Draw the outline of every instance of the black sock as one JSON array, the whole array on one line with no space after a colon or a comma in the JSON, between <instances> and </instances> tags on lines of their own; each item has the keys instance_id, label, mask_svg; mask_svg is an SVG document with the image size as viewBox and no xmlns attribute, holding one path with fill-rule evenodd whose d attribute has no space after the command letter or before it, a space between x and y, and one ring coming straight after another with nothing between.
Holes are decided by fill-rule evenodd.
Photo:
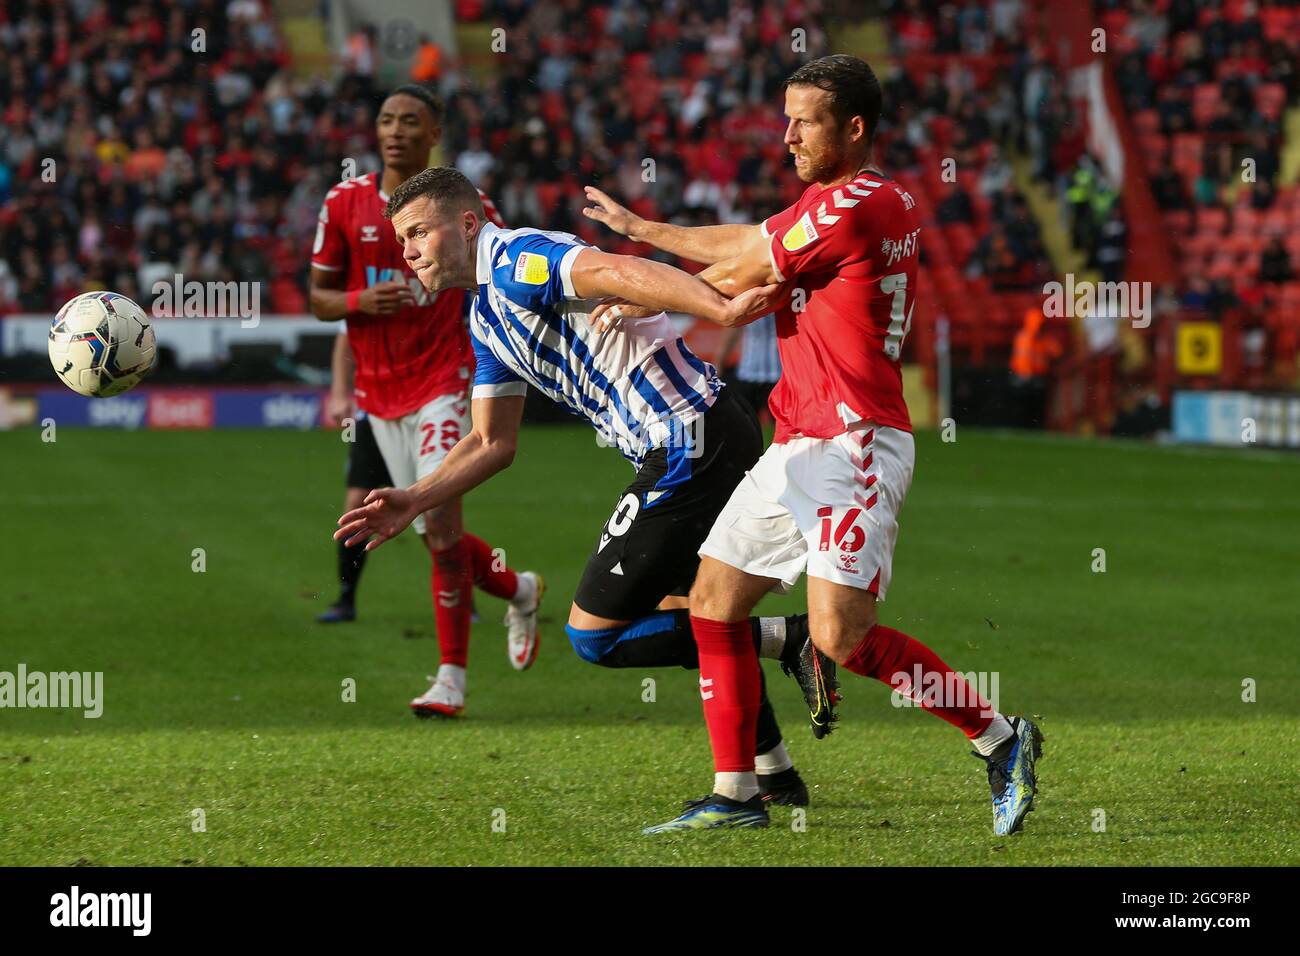
<instances>
[{"instance_id":1,"label":"black sock","mask_svg":"<svg viewBox=\"0 0 1300 956\"><path fill-rule=\"evenodd\" d=\"M338 574L341 586L337 604L354 607L357 590L367 554L364 543L349 547L339 540L337 554Z\"/></svg>"},{"instance_id":2,"label":"black sock","mask_svg":"<svg viewBox=\"0 0 1300 956\"><path fill-rule=\"evenodd\" d=\"M767 694L765 675L760 663L760 676L761 698L756 728L756 742L755 753L760 755L769 752L782 742L782 737L773 708Z\"/></svg>"},{"instance_id":3,"label":"black sock","mask_svg":"<svg viewBox=\"0 0 1300 956\"><path fill-rule=\"evenodd\" d=\"M797 665L802 649L808 638L807 614L786 617L786 638L779 659L781 663L788 671Z\"/></svg>"}]
</instances>

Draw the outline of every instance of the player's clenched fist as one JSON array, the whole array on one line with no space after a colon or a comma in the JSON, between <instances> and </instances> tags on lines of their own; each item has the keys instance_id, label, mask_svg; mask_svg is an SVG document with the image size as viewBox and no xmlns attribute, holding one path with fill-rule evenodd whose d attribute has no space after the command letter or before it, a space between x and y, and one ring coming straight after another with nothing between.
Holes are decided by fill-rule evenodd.
<instances>
[{"instance_id":1,"label":"player's clenched fist","mask_svg":"<svg viewBox=\"0 0 1300 956\"><path fill-rule=\"evenodd\" d=\"M394 281L384 281L369 287L360 293L359 304L361 311L370 314L390 314L415 304L415 297L411 290L404 282Z\"/></svg>"},{"instance_id":2,"label":"player's clenched fist","mask_svg":"<svg viewBox=\"0 0 1300 956\"><path fill-rule=\"evenodd\" d=\"M338 522L340 528L333 535L334 540L343 540L346 546L351 547L370 538L366 546L367 551L375 549L385 541L398 535L414 520L418 513L413 495L405 489L393 488L371 490L362 507L350 511L341 516Z\"/></svg>"},{"instance_id":3,"label":"player's clenched fist","mask_svg":"<svg viewBox=\"0 0 1300 956\"><path fill-rule=\"evenodd\" d=\"M593 205L584 207L583 214L589 218L601 222L616 233L635 239L634 234L644 220L616 202L606 194L597 188L589 186L585 188L586 197Z\"/></svg>"},{"instance_id":4,"label":"player's clenched fist","mask_svg":"<svg viewBox=\"0 0 1300 956\"><path fill-rule=\"evenodd\" d=\"M353 401L350 394L337 394L331 391L326 400L325 410L327 422L333 427L342 427L345 420L353 415Z\"/></svg>"}]
</instances>

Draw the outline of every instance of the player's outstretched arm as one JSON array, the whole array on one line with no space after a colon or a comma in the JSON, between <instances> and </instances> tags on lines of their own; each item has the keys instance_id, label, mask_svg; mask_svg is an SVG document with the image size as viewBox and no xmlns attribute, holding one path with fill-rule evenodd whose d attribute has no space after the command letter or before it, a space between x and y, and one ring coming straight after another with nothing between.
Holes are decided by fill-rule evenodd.
<instances>
[{"instance_id":1,"label":"player's outstretched arm","mask_svg":"<svg viewBox=\"0 0 1300 956\"><path fill-rule=\"evenodd\" d=\"M572 286L578 298L614 297L655 310L679 312L701 317L724 326L742 325L770 311L772 298L780 292L775 285L756 288L730 299L695 277L666 264L629 256L612 255L593 248L585 248L575 257L571 271Z\"/></svg>"},{"instance_id":2,"label":"player's outstretched arm","mask_svg":"<svg viewBox=\"0 0 1300 956\"><path fill-rule=\"evenodd\" d=\"M770 240L760 235L757 241L751 243L736 255L719 260L697 274L697 278L725 296L734 297L748 290L781 282L782 278L775 270L769 252Z\"/></svg>"},{"instance_id":3,"label":"player's outstretched arm","mask_svg":"<svg viewBox=\"0 0 1300 956\"><path fill-rule=\"evenodd\" d=\"M338 521L339 527L333 537L351 546L369 538L366 550L372 550L401 532L420 514L462 496L511 464L514 457L526 397L519 395L476 399L472 403L473 429L450 452L434 472L405 489L388 488L372 490L361 507L345 513Z\"/></svg>"},{"instance_id":4,"label":"player's outstretched arm","mask_svg":"<svg viewBox=\"0 0 1300 956\"><path fill-rule=\"evenodd\" d=\"M732 300L733 305L721 319L710 313L691 313L729 328L744 325L773 310L786 299L786 290L775 270L768 251L770 240L759 234L737 255L715 263L693 277L697 281L708 286L725 298ZM627 310L624 301L616 299L599 305L591 314L591 321L602 331L612 327ZM644 313L633 309L630 314L638 318ZM629 303L637 300L621 297Z\"/></svg>"},{"instance_id":5,"label":"player's outstretched arm","mask_svg":"<svg viewBox=\"0 0 1300 956\"><path fill-rule=\"evenodd\" d=\"M589 186L584 189L590 205L583 209L584 215L637 242L645 242L661 250L688 260L708 265L740 254L747 246L761 237L760 226L747 224L730 224L694 227L685 227L643 219L619 204L601 190Z\"/></svg>"}]
</instances>

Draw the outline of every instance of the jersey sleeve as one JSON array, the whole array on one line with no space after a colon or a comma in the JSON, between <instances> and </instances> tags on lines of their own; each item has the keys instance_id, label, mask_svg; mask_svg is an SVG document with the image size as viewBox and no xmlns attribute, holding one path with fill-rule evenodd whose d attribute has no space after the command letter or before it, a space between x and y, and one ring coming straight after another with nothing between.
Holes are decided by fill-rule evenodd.
<instances>
[{"instance_id":1,"label":"jersey sleeve","mask_svg":"<svg viewBox=\"0 0 1300 956\"><path fill-rule=\"evenodd\" d=\"M870 180L855 180L835 189L793 221L772 233L769 245L769 257L779 282L799 275L832 271L849 261L862 259L869 251L868 244L879 239L878 219L881 203L869 201L881 183Z\"/></svg>"},{"instance_id":2,"label":"jersey sleeve","mask_svg":"<svg viewBox=\"0 0 1300 956\"><path fill-rule=\"evenodd\" d=\"M509 301L534 313L555 306L564 300L578 298L572 284L571 273L573 262L586 245L580 242L565 242L537 232L509 238L496 252L491 268L493 286Z\"/></svg>"},{"instance_id":3,"label":"jersey sleeve","mask_svg":"<svg viewBox=\"0 0 1300 956\"><path fill-rule=\"evenodd\" d=\"M312 250L311 263L312 267L332 272L344 271L348 265L347 252L347 244L338 220L338 209L333 207L332 201L337 194L336 190L331 189L321 206Z\"/></svg>"},{"instance_id":4,"label":"jersey sleeve","mask_svg":"<svg viewBox=\"0 0 1300 956\"><path fill-rule=\"evenodd\" d=\"M527 383L502 363L485 343L481 341L478 335L471 333L471 339L476 360L476 366L471 398L476 399L526 395Z\"/></svg>"}]
</instances>

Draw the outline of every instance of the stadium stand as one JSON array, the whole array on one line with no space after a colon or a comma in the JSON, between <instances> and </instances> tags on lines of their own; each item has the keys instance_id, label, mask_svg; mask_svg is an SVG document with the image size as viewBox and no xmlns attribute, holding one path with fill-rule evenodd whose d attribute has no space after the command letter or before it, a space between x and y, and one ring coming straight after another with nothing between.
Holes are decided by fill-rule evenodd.
<instances>
[{"instance_id":1,"label":"stadium stand","mask_svg":"<svg viewBox=\"0 0 1300 956\"><path fill-rule=\"evenodd\" d=\"M1041 307L1043 283L1076 268L1109 280L1131 272L1130 249L1165 244L1179 265L1176 280L1158 289L1157 314L1210 317L1224 332L1222 383L1254 387L1294 379L1300 336L1300 194L1285 134L1287 107L1295 101L1299 13L1287 3L1097 0L1092 18L1106 29L1113 55L1105 59L1145 174L1139 191L1164 220L1154 244L1145 218L1132 219L1133 183L1109 183L1042 9L1019 0L883 2L883 49L870 52L886 91L879 156L917 200L925 225L923 287L906 356L933 372L940 319L956 364L1005 369L1026 310ZM350 158L361 172L378 166L371 120L378 95L376 30L362 23L337 53L334 76L295 73L284 30L268 0L96 3L0 0L0 124L0 313L49 313L80 290L109 287L142 299L160 278L261 281L268 314L306 313L306 243L324 192ZM788 172L780 84L798 63L829 51L831 38L814 26L795 53L791 31L826 21L830 0L777 3L711 0L650 6L622 0L532 4L511 0L457 0L456 22L511 30L511 54L473 71L422 36L416 71L436 83L449 104L443 155L494 196L507 220L572 231L618 252L652 255L652 249L616 239L581 215L582 184L601 183L643 215L692 223L755 221L795 200L803 186ZM1177 376L1170 330L1126 345L1120 385L1167 394ZM1063 348L1056 379L1077 386L1090 350L1085 329L1056 329ZM1087 378L1092 425L1109 429L1122 396ZM1252 163L1253 184L1240 183L1243 159ZM1073 428L1076 415L1060 414L1052 423Z\"/></svg>"}]
</instances>

